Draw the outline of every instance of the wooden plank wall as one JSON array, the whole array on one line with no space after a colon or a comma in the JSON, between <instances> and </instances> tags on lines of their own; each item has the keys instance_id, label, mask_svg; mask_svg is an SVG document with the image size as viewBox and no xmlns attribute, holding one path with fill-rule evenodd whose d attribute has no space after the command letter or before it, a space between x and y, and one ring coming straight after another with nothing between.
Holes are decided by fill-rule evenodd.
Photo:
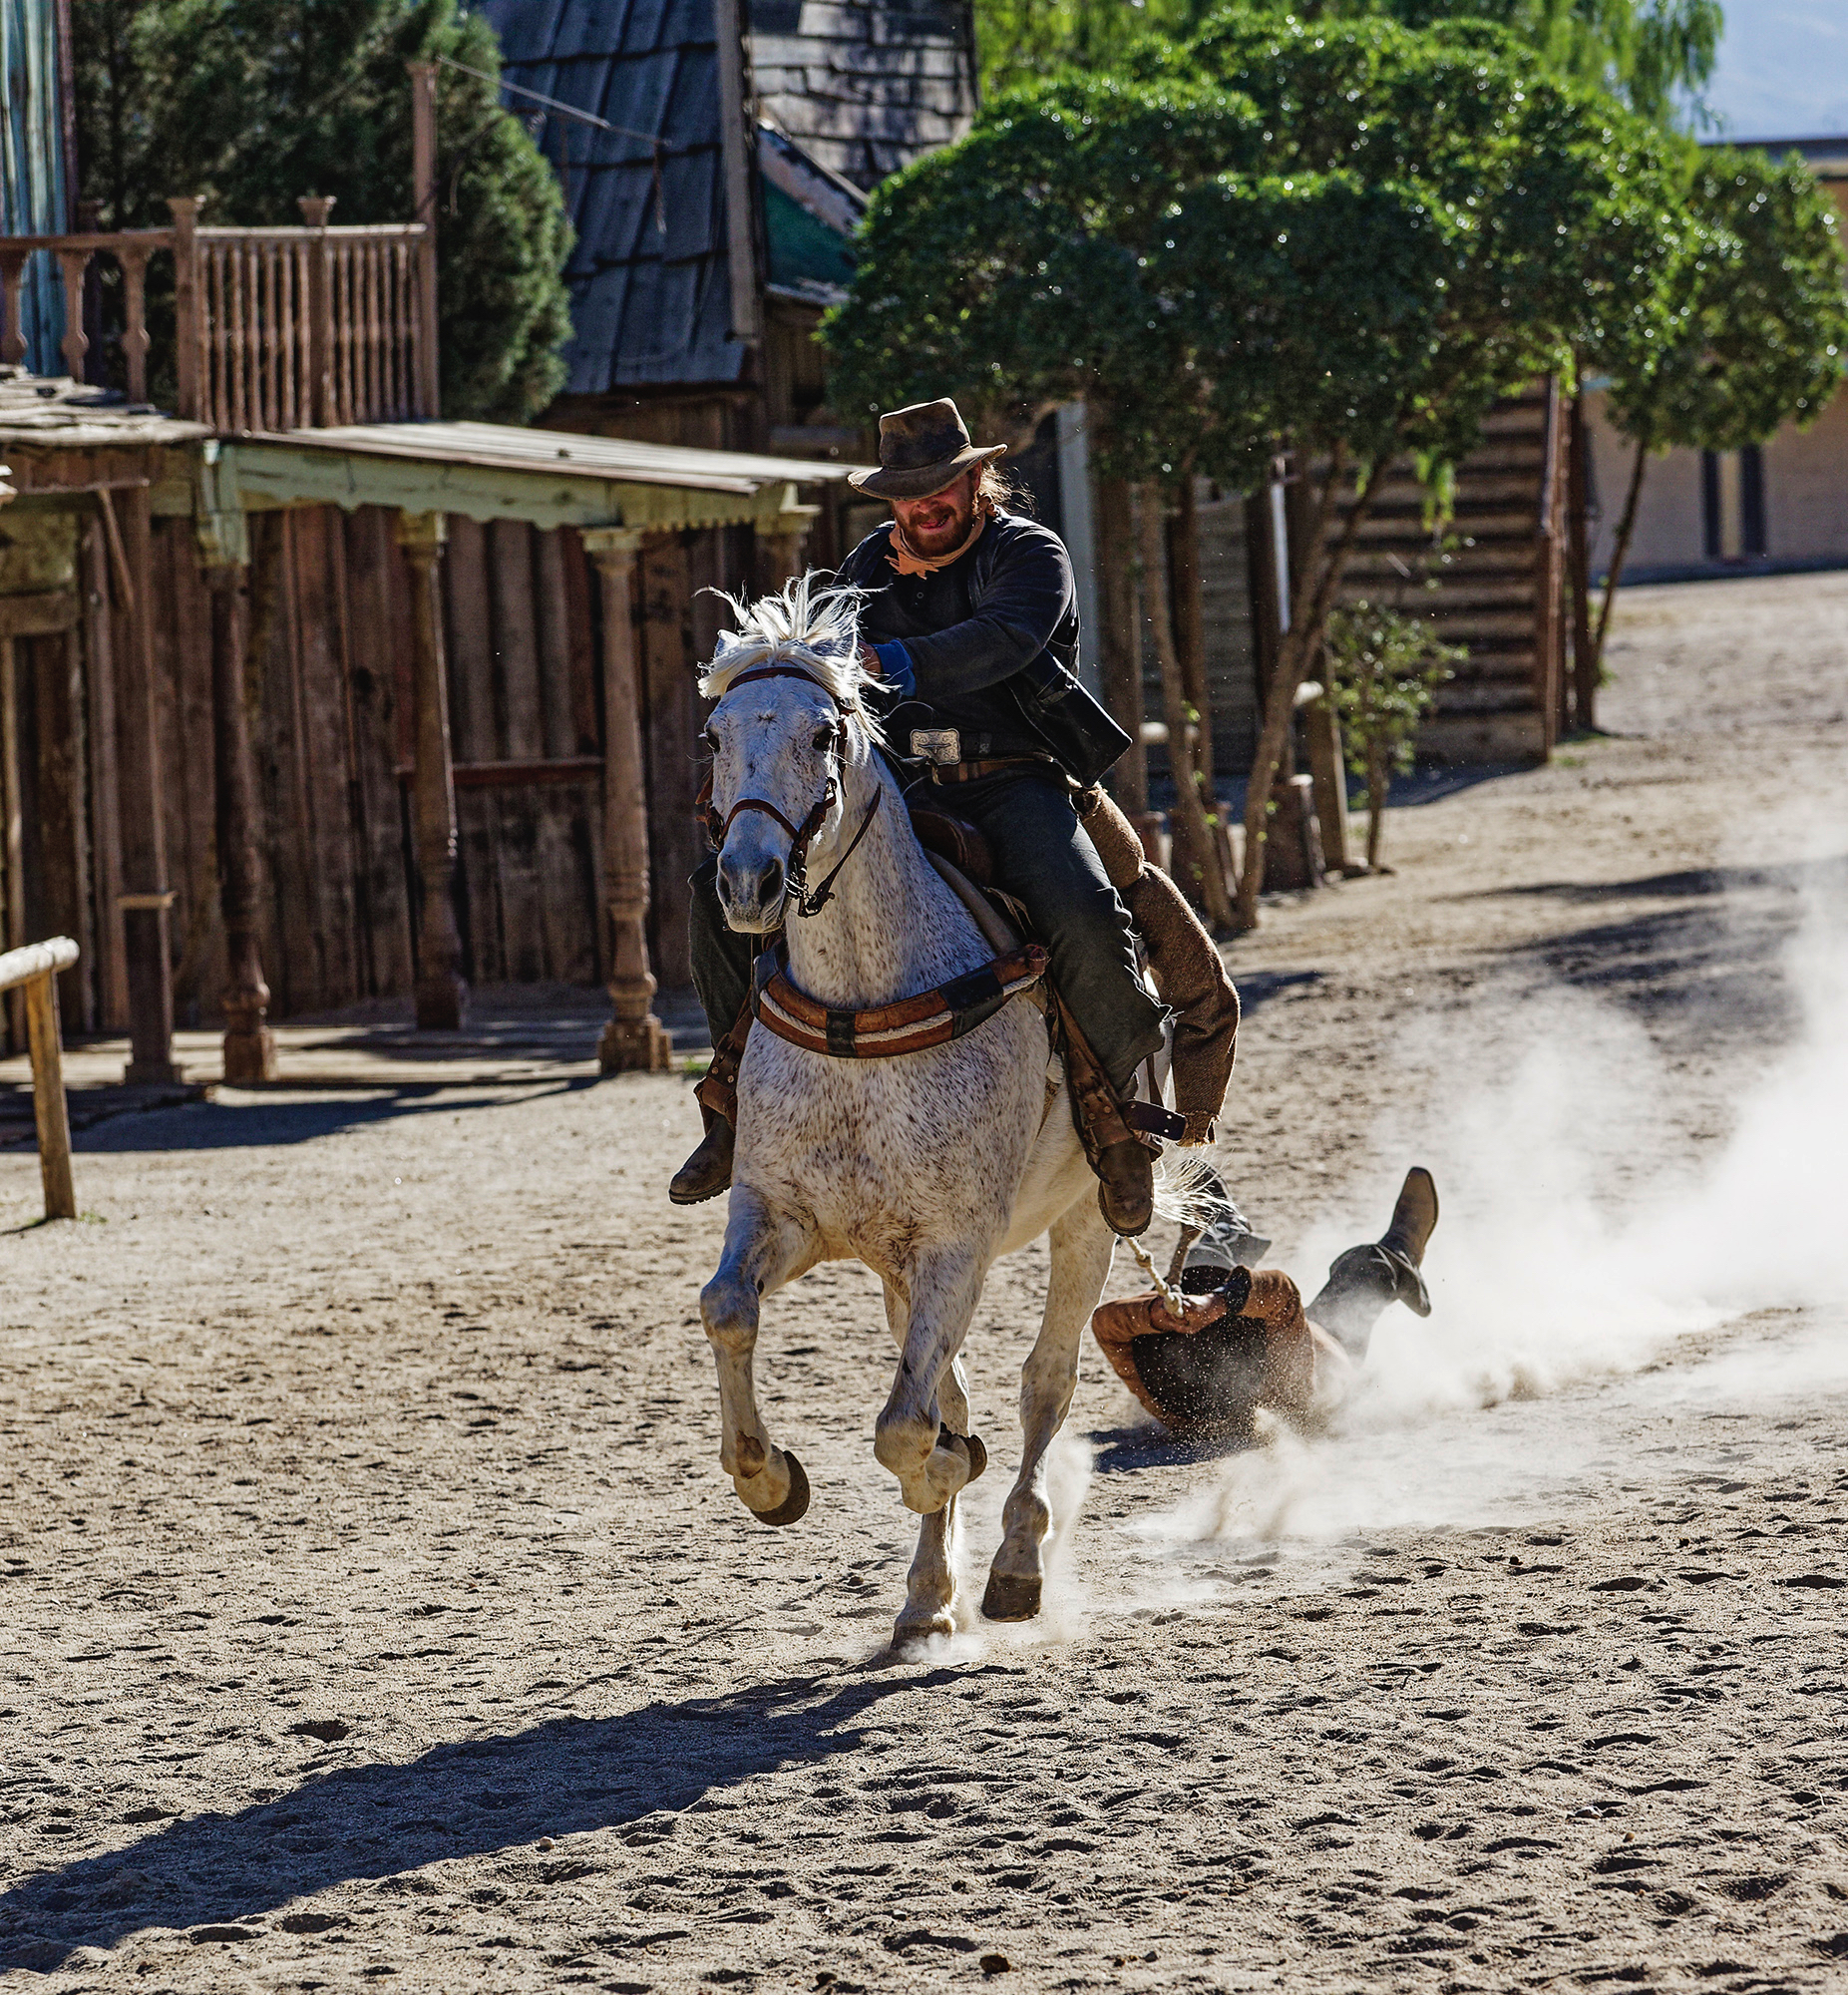
<instances>
[{"instance_id":1,"label":"wooden plank wall","mask_svg":"<svg viewBox=\"0 0 1848 1995\"><path fill-rule=\"evenodd\" d=\"M414 984L414 876L409 857L408 790L413 752L409 576L385 509L255 515L243 613L249 710L262 816L263 965L278 1019L407 996ZM452 519L445 601L461 856L459 904L469 982L597 985L608 976L603 871L600 594L576 533ZM647 545L636 592L654 871L653 944L663 986L688 983L685 878L705 852L692 807L702 774L696 677L714 642L723 606L695 590L743 585L755 557L749 529L667 535ZM185 1024L215 1024L226 968L216 889L210 688L210 602L189 520L158 522L154 569L158 718L166 791L178 1013ZM90 655L108 643L106 602L85 637Z\"/></svg>"}]
</instances>

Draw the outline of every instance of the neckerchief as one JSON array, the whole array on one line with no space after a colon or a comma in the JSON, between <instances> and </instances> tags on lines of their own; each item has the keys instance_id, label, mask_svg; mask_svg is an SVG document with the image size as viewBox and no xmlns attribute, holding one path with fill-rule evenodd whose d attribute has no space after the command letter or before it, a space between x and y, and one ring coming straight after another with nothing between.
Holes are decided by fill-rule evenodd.
<instances>
[{"instance_id":1,"label":"neckerchief","mask_svg":"<svg viewBox=\"0 0 1848 1995\"><path fill-rule=\"evenodd\" d=\"M890 539L889 564L902 576L929 575L953 563L969 550L979 538L994 510L992 503L984 494L976 498L972 526L965 540L951 552L936 558L925 558L915 553L905 538L903 530L895 518Z\"/></svg>"}]
</instances>

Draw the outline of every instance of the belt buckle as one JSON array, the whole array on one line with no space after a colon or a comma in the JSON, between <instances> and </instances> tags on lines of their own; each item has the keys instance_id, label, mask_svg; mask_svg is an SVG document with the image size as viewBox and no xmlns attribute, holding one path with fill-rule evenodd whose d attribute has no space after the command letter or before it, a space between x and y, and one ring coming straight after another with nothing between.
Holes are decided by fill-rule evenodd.
<instances>
[{"instance_id":1,"label":"belt buckle","mask_svg":"<svg viewBox=\"0 0 1848 1995\"><path fill-rule=\"evenodd\" d=\"M959 730L955 728L913 729L910 736L911 756L939 768L953 766L962 760Z\"/></svg>"}]
</instances>

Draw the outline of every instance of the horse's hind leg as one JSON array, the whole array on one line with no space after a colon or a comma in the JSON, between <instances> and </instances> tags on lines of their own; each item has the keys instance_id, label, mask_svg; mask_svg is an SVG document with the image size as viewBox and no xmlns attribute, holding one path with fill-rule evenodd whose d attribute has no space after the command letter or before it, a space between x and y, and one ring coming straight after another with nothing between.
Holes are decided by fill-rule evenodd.
<instances>
[{"instance_id":1,"label":"horse's hind leg","mask_svg":"<svg viewBox=\"0 0 1848 1995\"><path fill-rule=\"evenodd\" d=\"M1115 1242L1091 1198L1085 1197L1050 1228L1051 1272L1040 1333L1023 1367L1020 1405L1024 1444L1020 1471L1003 1507L1004 1537L994 1559L982 1603L983 1616L996 1621L1028 1620L1039 1612L1043 1580L1042 1544L1053 1522L1046 1494L1046 1455L1065 1418L1076 1383L1081 1338L1104 1287Z\"/></svg>"},{"instance_id":2,"label":"horse's hind leg","mask_svg":"<svg viewBox=\"0 0 1848 1995\"><path fill-rule=\"evenodd\" d=\"M716 1361L722 1419L721 1460L744 1504L765 1523L795 1523L807 1508L810 1487L797 1459L770 1441L755 1401L753 1361L762 1297L814 1263L815 1249L807 1231L788 1216L775 1213L759 1195L742 1186L733 1191L720 1267L701 1293L702 1318Z\"/></svg>"}]
</instances>

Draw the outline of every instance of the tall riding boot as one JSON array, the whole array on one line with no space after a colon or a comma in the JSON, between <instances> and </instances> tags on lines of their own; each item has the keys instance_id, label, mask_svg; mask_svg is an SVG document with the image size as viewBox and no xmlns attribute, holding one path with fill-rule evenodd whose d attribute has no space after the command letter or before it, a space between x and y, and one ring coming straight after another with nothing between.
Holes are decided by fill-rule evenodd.
<instances>
[{"instance_id":1,"label":"tall riding boot","mask_svg":"<svg viewBox=\"0 0 1848 1995\"><path fill-rule=\"evenodd\" d=\"M1422 1258L1438 1217L1438 1198L1430 1172L1414 1166L1405 1177L1387 1231L1377 1243L1349 1248L1332 1262L1326 1284L1306 1308L1309 1320L1335 1339L1356 1363L1364 1361L1372 1331L1381 1313L1396 1300L1421 1317L1429 1316L1432 1307L1421 1270Z\"/></svg>"},{"instance_id":2,"label":"tall riding boot","mask_svg":"<svg viewBox=\"0 0 1848 1995\"><path fill-rule=\"evenodd\" d=\"M701 1142L669 1183L669 1197L676 1204L694 1204L713 1198L731 1187L737 1107L736 1082L746 1041L753 1019L748 998L732 1027L716 1047L710 1068L695 1090L706 1129Z\"/></svg>"},{"instance_id":3,"label":"tall riding boot","mask_svg":"<svg viewBox=\"0 0 1848 1995\"><path fill-rule=\"evenodd\" d=\"M1125 1104L1074 1018L1068 1005L1060 998L1058 1005L1067 1087L1074 1122L1088 1160L1099 1181L1099 1206L1106 1223L1121 1237L1134 1238L1147 1230L1154 1217L1154 1161L1161 1153L1159 1144L1138 1134L1124 1117Z\"/></svg>"}]
</instances>

